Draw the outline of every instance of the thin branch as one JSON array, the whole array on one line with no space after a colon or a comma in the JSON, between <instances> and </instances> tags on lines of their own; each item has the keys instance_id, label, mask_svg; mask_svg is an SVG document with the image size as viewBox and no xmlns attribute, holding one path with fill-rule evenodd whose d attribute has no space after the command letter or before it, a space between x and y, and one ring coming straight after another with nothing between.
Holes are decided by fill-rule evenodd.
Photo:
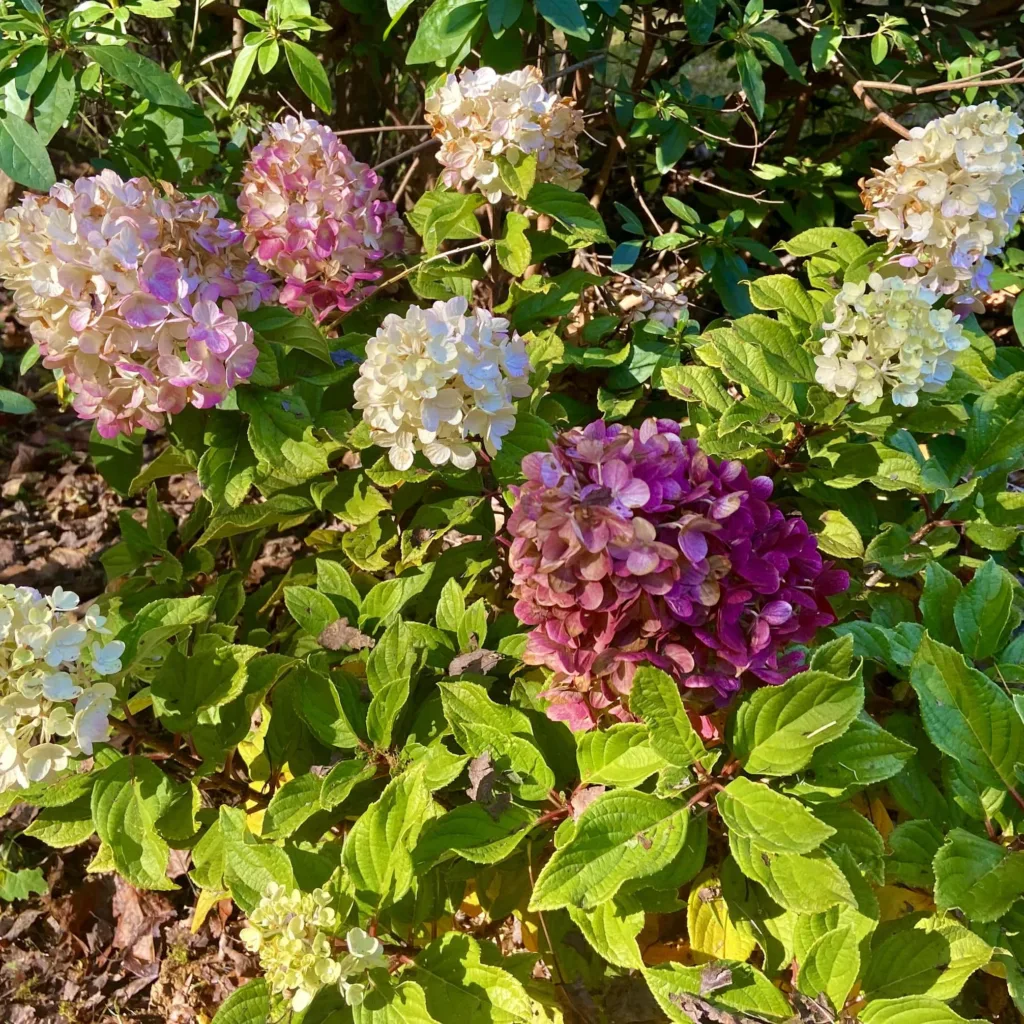
<instances>
[{"instance_id":1,"label":"thin branch","mask_svg":"<svg viewBox=\"0 0 1024 1024\"><path fill-rule=\"evenodd\" d=\"M439 140L431 138L392 157L385 160L373 167L373 171L379 171L385 168L401 161L410 156L423 151L432 146L437 144Z\"/></svg>"},{"instance_id":2,"label":"thin branch","mask_svg":"<svg viewBox=\"0 0 1024 1024\"><path fill-rule=\"evenodd\" d=\"M339 137L352 135L371 134L387 132L404 131L421 131L430 130L430 126L426 124L417 124L413 125L398 125L355 128L337 131L333 133Z\"/></svg>"},{"instance_id":3,"label":"thin branch","mask_svg":"<svg viewBox=\"0 0 1024 1024\"><path fill-rule=\"evenodd\" d=\"M591 66L606 58L606 52L602 51L601 53L566 67L544 78L545 85L551 83L577 71Z\"/></svg>"},{"instance_id":4,"label":"thin branch","mask_svg":"<svg viewBox=\"0 0 1024 1024\"><path fill-rule=\"evenodd\" d=\"M780 200L774 200L762 198L765 194L763 190L757 193L749 194L733 190L718 184L710 180L695 176L691 176L689 179L692 184L700 184L734 196L752 200L762 204L773 205L784 205L784 201Z\"/></svg>"}]
</instances>

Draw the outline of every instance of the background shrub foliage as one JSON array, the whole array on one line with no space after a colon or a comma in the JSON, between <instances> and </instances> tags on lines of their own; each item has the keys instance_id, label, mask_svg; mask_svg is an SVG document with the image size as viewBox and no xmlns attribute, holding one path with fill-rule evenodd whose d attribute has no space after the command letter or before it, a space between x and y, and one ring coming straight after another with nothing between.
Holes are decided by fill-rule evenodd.
<instances>
[{"instance_id":1,"label":"background shrub foliage","mask_svg":"<svg viewBox=\"0 0 1024 1024\"><path fill-rule=\"evenodd\" d=\"M232 217L246 157L265 126L296 108L328 124L381 175L408 227L405 245L379 263L393 283L320 323L271 302L238 315L253 328L258 357L252 375L215 408L185 407L156 432L93 436L93 457L114 490L147 496L144 524L123 513L121 539L102 555L110 586L97 605L122 650L109 738L48 781L0 796L40 808L27 834L58 848L100 838L90 871L115 871L139 888L166 889L170 850L190 850L197 922L227 897L263 936L264 970L220 1007L216 1024L573 1021L936 1023L1024 1011L1024 688L1020 574L1024 512L1024 358L1007 309L1024 279L1024 253L1011 237L973 314L961 306L966 345L947 384L910 406L839 398L816 382L815 361L840 288L865 281L886 262L886 244L865 232L857 181L883 163L901 129L983 101L1019 105L1021 25L1015 3L765 5L699 0L665 4L600 0L271 0L267 7L90 0L75 7L15 0L0 14L0 168L29 191L105 168L168 182L189 196L211 193ZM514 616L507 525L526 455L599 418L638 427L652 417L679 422L706 454L771 478L775 505L803 518L849 584L830 598L836 622L807 643L802 669L775 687L746 674L739 694L684 689L638 646L621 711L576 732L545 714L553 669L522 661L529 629ZM425 460L397 470L353 407L359 364L384 315L458 296L507 318L528 344L531 386L499 451L466 470ZM441 73L464 66L513 71L532 63L584 114L579 191L537 181L534 163L500 164L501 200L444 186L424 122L424 99ZM0 409L17 414L50 391L70 397L30 350L7 374ZM632 282L674 273L689 310L661 320L621 302ZM287 534L303 543L288 570L251 585L248 570L268 539ZM204 495L181 523L160 506L167 477L196 472Z\"/></svg>"}]
</instances>

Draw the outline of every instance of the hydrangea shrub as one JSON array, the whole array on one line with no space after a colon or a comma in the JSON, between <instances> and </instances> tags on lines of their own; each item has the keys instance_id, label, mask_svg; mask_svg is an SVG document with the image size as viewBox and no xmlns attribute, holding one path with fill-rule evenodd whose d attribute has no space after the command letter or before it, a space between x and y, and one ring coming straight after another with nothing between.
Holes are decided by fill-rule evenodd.
<instances>
[{"instance_id":1,"label":"hydrangea shrub","mask_svg":"<svg viewBox=\"0 0 1024 1024\"><path fill-rule=\"evenodd\" d=\"M195 933L220 904L223 944L245 983L206 1016L215 1024L613 1024L963 1024L1024 1014L1024 590L1024 367L1019 224L1024 198L1014 56L991 15L930 13L927 34L901 15L684 4L434 2L237 8L252 30L222 54L188 24L189 56L165 72L139 50L95 41L137 28L159 4L73 12L39 28L48 61L35 63L22 35L42 17L26 4L0 30L16 49L0 125L0 165L28 190L0 225L0 273L42 362L22 361L36 402L95 421L94 460L124 500L101 594L0 584L0 811L18 810L17 857L41 866L49 848L85 850L88 871L190 902ZM82 119L119 111L103 170L53 185L43 137L79 115L59 105L50 76L86 99ZM202 494L184 518L170 500L184 474ZM877 79L847 83L846 71L871 66Z\"/></svg>"}]
</instances>

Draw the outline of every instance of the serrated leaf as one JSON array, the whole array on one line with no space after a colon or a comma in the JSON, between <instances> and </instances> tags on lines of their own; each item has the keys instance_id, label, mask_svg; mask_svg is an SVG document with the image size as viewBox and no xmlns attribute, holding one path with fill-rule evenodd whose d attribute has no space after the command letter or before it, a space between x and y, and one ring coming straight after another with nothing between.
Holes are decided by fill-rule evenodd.
<instances>
[{"instance_id":1,"label":"serrated leaf","mask_svg":"<svg viewBox=\"0 0 1024 1024\"><path fill-rule=\"evenodd\" d=\"M324 783L323 779L313 774L308 773L289 780L276 791L268 804L263 821L261 836L266 839L276 839L287 838L313 814L320 810L320 796Z\"/></svg>"},{"instance_id":2,"label":"serrated leaf","mask_svg":"<svg viewBox=\"0 0 1024 1024\"><path fill-rule=\"evenodd\" d=\"M714 869L707 869L692 882L687 903L687 933L691 948L699 954L715 959L746 960L754 950L757 944L750 922L746 919L742 908L731 906L718 875Z\"/></svg>"},{"instance_id":3,"label":"serrated leaf","mask_svg":"<svg viewBox=\"0 0 1024 1024\"><path fill-rule=\"evenodd\" d=\"M851 520L839 510L827 510L818 517L825 526L816 536L819 549L834 557L850 559L864 557L864 544L859 532Z\"/></svg>"},{"instance_id":4,"label":"serrated leaf","mask_svg":"<svg viewBox=\"0 0 1024 1024\"><path fill-rule=\"evenodd\" d=\"M629 700L631 711L646 722L653 749L670 763L680 767L686 767L700 760L706 752L703 742L687 716L677 685L665 672L648 665L640 665L636 672Z\"/></svg>"},{"instance_id":5,"label":"serrated leaf","mask_svg":"<svg viewBox=\"0 0 1024 1024\"><path fill-rule=\"evenodd\" d=\"M951 648L936 642L926 635L923 639L912 664L910 680L919 697L923 722L929 737L939 750L958 761L967 777L981 787L992 787L1015 791L1018 781L1014 766L1024 762L1024 724L1009 698L997 684L965 662L962 656Z\"/></svg>"},{"instance_id":6,"label":"serrated leaf","mask_svg":"<svg viewBox=\"0 0 1024 1024\"><path fill-rule=\"evenodd\" d=\"M826 994L833 1007L842 1008L847 996L857 979L860 968L860 955L857 938L852 927L844 926L827 932L813 943L800 965L799 977L800 989L803 993L815 999L822 993Z\"/></svg>"},{"instance_id":7,"label":"serrated leaf","mask_svg":"<svg viewBox=\"0 0 1024 1024\"><path fill-rule=\"evenodd\" d=\"M941 910L960 909L973 921L984 923L1000 918L1024 891L1024 852L1010 852L996 843L958 828L950 831L943 846L935 856L934 865L936 906Z\"/></svg>"},{"instance_id":8,"label":"serrated leaf","mask_svg":"<svg viewBox=\"0 0 1024 1024\"><path fill-rule=\"evenodd\" d=\"M302 586L286 586L284 590L284 603L290 615L307 634L317 637L338 618L338 612L330 598L310 587Z\"/></svg>"},{"instance_id":9,"label":"serrated leaf","mask_svg":"<svg viewBox=\"0 0 1024 1024\"><path fill-rule=\"evenodd\" d=\"M627 880L651 876L670 864L682 849L685 842L689 812L682 802L664 800L632 790L616 790L601 795L582 812L571 839L554 853L537 877L530 903L532 910L548 910L570 905L590 909L613 897Z\"/></svg>"},{"instance_id":10,"label":"serrated leaf","mask_svg":"<svg viewBox=\"0 0 1024 1024\"><path fill-rule=\"evenodd\" d=\"M639 969L644 966L636 938L644 926L646 916L637 898L621 895L590 910L585 910L572 906L566 908L569 915L594 950L605 960L617 966L629 969Z\"/></svg>"},{"instance_id":11,"label":"serrated leaf","mask_svg":"<svg viewBox=\"0 0 1024 1024\"><path fill-rule=\"evenodd\" d=\"M956 633L954 609L963 590L961 582L951 573L936 562L930 562L925 569L925 584L920 600L920 611L925 628L936 639L951 639Z\"/></svg>"},{"instance_id":12,"label":"serrated leaf","mask_svg":"<svg viewBox=\"0 0 1024 1024\"><path fill-rule=\"evenodd\" d=\"M1013 605L1014 587L1011 575L990 558L977 569L972 580L956 598L953 610L953 618L963 651L969 658L981 660L992 655L1004 645Z\"/></svg>"},{"instance_id":13,"label":"serrated leaf","mask_svg":"<svg viewBox=\"0 0 1024 1024\"><path fill-rule=\"evenodd\" d=\"M444 854L450 853L476 864L493 864L503 860L514 851L525 837L536 816L535 812L512 803L496 813L494 808L486 808L480 803L474 802L457 807L427 823L414 852L416 862L425 869L444 859Z\"/></svg>"},{"instance_id":14,"label":"serrated leaf","mask_svg":"<svg viewBox=\"0 0 1024 1024\"><path fill-rule=\"evenodd\" d=\"M815 749L842 736L862 709L865 689L858 673L847 679L816 671L808 671L796 675L780 686L758 690L737 708L732 725L734 749L749 774L788 775L800 770L810 762Z\"/></svg>"},{"instance_id":15,"label":"serrated leaf","mask_svg":"<svg viewBox=\"0 0 1024 1024\"><path fill-rule=\"evenodd\" d=\"M667 761L654 749L645 726L628 723L620 723L603 730L595 730L577 734L577 760L582 784L634 788L667 765Z\"/></svg>"},{"instance_id":16,"label":"serrated leaf","mask_svg":"<svg viewBox=\"0 0 1024 1024\"><path fill-rule=\"evenodd\" d=\"M860 1021L864 1024L985 1024L981 1020L963 1018L940 1000L924 996L911 996L897 999L884 999L872 1001L860 1011Z\"/></svg>"},{"instance_id":17,"label":"serrated leaf","mask_svg":"<svg viewBox=\"0 0 1024 1024\"><path fill-rule=\"evenodd\" d=\"M696 1020L723 1020L722 1013L739 1016L725 1018L723 1024L732 1024L733 1020L751 1018L776 1022L789 1021L793 1010L782 994L761 971L751 965L731 960L719 960L703 966L687 967L674 963L645 967L643 974L658 1004L674 1024L692 1024ZM717 978L728 972L728 985L712 989L705 997L701 994L707 991L706 980L709 970Z\"/></svg>"},{"instance_id":18,"label":"serrated leaf","mask_svg":"<svg viewBox=\"0 0 1024 1024\"><path fill-rule=\"evenodd\" d=\"M732 832L756 842L759 847L769 852L809 853L820 846L835 830L818 819L797 800L783 795L740 776L717 794L716 802L723 821Z\"/></svg>"},{"instance_id":19,"label":"serrated leaf","mask_svg":"<svg viewBox=\"0 0 1024 1024\"><path fill-rule=\"evenodd\" d=\"M236 990L222 1003L213 1019L212 1024L267 1024L270 1013L270 995L264 978L254 978Z\"/></svg>"}]
</instances>

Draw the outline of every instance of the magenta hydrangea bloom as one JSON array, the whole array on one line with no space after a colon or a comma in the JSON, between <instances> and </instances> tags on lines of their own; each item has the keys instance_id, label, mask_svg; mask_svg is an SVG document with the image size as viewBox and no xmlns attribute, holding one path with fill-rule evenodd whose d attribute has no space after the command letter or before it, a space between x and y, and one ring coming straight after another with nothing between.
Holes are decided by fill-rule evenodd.
<instances>
[{"instance_id":1,"label":"magenta hydrangea bloom","mask_svg":"<svg viewBox=\"0 0 1024 1024\"><path fill-rule=\"evenodd\" d=\"M264 267L273 268L285 281L280 301L296 313L309 308L320 321L334 309L348 310L364 298L383 272L373 265L387 254L403 251L406 237L394 203L387 200L380 188L380 177L367 165L358 161L333 131L313 120L287 116L283 122L268 125L244 170L239 204L247 247Z\"/></svg>"},{"instance_id":2,"label":"magenta hydrangea bloom","mask_svg":"<svg viewBox=\"0 0 1024 1024\"><path fill-rule=\"evenodd\" d=\"M74 397L74 408L84 419L93 420L104 438L162 426L165 414L179 413L188 403L202 408L217 405L237 382L251 376L257 357L252 328L238 320L238 309L252 310L278 294L269 276L245 253L239 226L218 216L218 203L210 196L190 198L141 177L124 181L110 169L100 174L54 185L46 196L29 194L0 221L0 278L13 293L17 317L28 326L48 368L61 370Z\"/></svg>"},{"instance_id":3,"label":"magenta hydrangea bloom","mask_svg":"<svg viewBox=\"0 0 1024 1024\"><path fill-rule=\"evenodd\" d=\"M768 477L751 478L742 463L711 459L671 421L649 419L638 429L599 421L561 434L549 453L531 453L522 460L526 482L518 489L509 525L516 616L532 627L524 660L551 669L549 717L565 720L575 729L591 728L602 714L629 719L620 699L628 694L637 663L647 661L665 670L698 698L724 703L739 689L745 676L777 685L802 667L802 654L786 647L811 640L817 629L836 620L827 598L849 587L849 575L824 562L803 518L788 517L769 500L774 486Z\"/></svg>"}]
</instances>

